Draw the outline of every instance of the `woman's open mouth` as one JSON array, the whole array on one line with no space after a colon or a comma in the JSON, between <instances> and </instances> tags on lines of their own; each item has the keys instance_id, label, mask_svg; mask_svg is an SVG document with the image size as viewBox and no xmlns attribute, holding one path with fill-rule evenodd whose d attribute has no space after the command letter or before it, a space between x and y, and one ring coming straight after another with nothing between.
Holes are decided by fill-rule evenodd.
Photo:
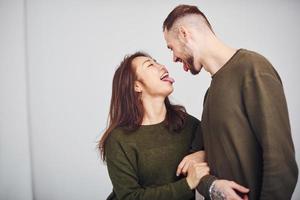
<instances>
[{"instance_id":1,"label":"woman's open mouth","mask_svg":"<svg viewBox=\"0 0 300 200\"><path fill-rule=\"evenodd\" d=\"M161 76L160 80L164 81L169 82L172 84L176 81L171 77L169 77L169 73L167 72L165 73Z\"/></svg>"}]
</instances>

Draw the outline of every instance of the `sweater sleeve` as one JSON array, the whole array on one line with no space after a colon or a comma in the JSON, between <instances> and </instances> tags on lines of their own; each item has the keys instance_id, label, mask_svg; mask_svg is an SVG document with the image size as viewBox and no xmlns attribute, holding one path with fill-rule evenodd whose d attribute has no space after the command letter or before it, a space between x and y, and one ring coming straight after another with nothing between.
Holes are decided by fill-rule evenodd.
<instances>
[{"instance_id":1,"label":"sweater sleeve","mask_svg":"<svg viewBox=\"0 0 300 200\"><path fill-rule=\"evenodd\" d=\"M175 199L173 200L189 199L194 197L194 191L190 189L185 178L178 181L155 187L142 187L139 183L139 179L137 166L135 158L132 159L133 153L128 153L129 149L116 139L112 137L110 137L107 142L106 147L106 158L109 175L115 192L118 199L127 200L158 200Z\"/></svg>"},{"instance_id":2,"label":"sweater sleeve","mask_svg":"<svg viewBox=\"0 0 300 200\"><path fill-rule=\"evenodd\" d=\"M190 152L192 153L197 151L204 150L203 135L201 126L201 122L199 121L198 120L198 124L194 138L191 145L191 149ZM208 93L209 89L207 89L207 90L204 97L203 106L204 106Z\"/></svg>"},{"instance_id":3,"label":"sweater sleeve","mask_svg":"<svg viewBox=\"0 0 300 200\"><path fill-rule=\"evenodd\" d=\"M201 123L199 120L198 122L197 125L198 123L196 130L195 128L195 132L193 140L191 146L190 153L193 153L199 151L204 150L203 138L202 134Z\"/></svg>"},{"instance_id":4,"label":"sweater sleeve","mask_svg":"<svg viewBox=\"0 0 300 200\"><path fill-rule=\"evenodd\" d=\"M259 199L264 200L272 199L276 200L287 199L291 199L291 197L296 185L298 174L298 169L295 159L294 146L292 140L287 106L283 89L280 78L276 72L262 72L257 73L244 84L243 95L243 99L245 106L245 110L251 127L261 148L262 154L262 160L263 164L262 169L262 181L260 197Z\"/></svg>"},{"instance_id":5,"label":"sweater sleeve","mask_svg":"<svg viewBox=\"0 0 300 200\"><path fill-rule=\"evenodd\" d=\"M214 181L218 180L217 177L216 177L212 175L207 175L203 177L200 182L196 189L197 189L197 190L205 199L206 200L211 200L210 195L210 188Z\"/></svg>"},{"instance_id":6,"label":"sweater sleeve","mask_svg":"<svg viewBox=\"0 0 300 200\"><path fill-rule=\"evenodd\" d=\"M212 184L218 178L212 175L206 175L201 179L199 184L196 188L196 189L206 200L210 200L210 195L209 190ZM195 137L193 141L191 151L193 152L201 150L205 150L204 147L203 138L203 134L201 126L201 122L199 122L199 125L197 129ZM207 90L204 97L203 106L205 104L209 90L208 88Z\"/></svg>"}]
</instances>

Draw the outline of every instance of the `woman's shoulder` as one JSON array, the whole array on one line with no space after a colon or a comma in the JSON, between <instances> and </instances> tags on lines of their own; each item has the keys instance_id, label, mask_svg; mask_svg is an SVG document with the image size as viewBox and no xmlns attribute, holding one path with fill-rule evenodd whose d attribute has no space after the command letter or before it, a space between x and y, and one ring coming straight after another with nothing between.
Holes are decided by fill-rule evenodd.
<instances>
[{"instance_id":1,"label":"woman's shoulder","mask_svg":"<svg viewBox=\"0 0 300 200\"><path fill-rule=\"evenodd\" d=\"M127 132L124 128L120 127L116 127L118 128L115 128L111 131L109 135L108 140L121 141L122 141L126 138L125 136Z\"/></svg>"},{"instance_id":2,"label":"woman's shoulder","mask_svg":"<svg viewBox=\"0 0 300 200\"><path fill-rule=\"evenodd\" d=\"M131 130L125 127L118 127L114 129L110 132L110 133L108 138L109 142L113 142L126 145L127 144L135 143L140 134L138 134L139 132L139 128L135 129L136 130Z\"/></svg>"},{"instance_id":3,"label":"woman's shoulder","mask_svg":"<svg viewBox=\"0 0 300 200\"><path fill-rule=\"evenodd\" d=\"M200 124L200 120L193 116L187 113L186 119L185 123L184 130L190 130L190 129L194 130L198 128Z\"/></svg>"},{"instance_id":4,"label":"woman's shoulder","mask_svg":"<svg viewBox=\"0 0 300 200\"><path fill-rule=\"evenodd\" d=\"M118 150L123 149L120 147L124 147L124 144L126 144L126 136L125 138L126 131L122 128L118 128L120 127L116 128L115 128L112 130L107 138L105 146L106 151L109 155L109 153L120 151Z\"/></svg>"},{"instance_id":5,"label":"woman's shoulder","mask_svg":"<svg viewBox=\"0 0 300 200\"><path fill-rule=\"evenodd\" d=\"M188 123L197 124L201 123L200 122L200 120L193 116L187 113L187 118L186 119Z\"/></svg>"}]
</instances>

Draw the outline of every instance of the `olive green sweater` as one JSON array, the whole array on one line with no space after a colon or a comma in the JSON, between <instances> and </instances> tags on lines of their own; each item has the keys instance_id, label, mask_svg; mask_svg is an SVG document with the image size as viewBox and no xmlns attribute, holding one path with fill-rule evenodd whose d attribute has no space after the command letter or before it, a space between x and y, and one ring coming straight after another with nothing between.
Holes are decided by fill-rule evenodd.
<instances>
[{"instance_id":1,"label":"olive green sweater","mask_svg":"<svg viewBox=\"0 0 300 200\"><path fill-rule=\"evenodd\" d=\"M207 154L208 162L211 169L211 173L221 179L232 180L250 189L249 195L250 199L271 200L287 200L291 198L293 192L297 181L298 173L291 133L287 106L281 80L278 74L269 62L263 56L251 51L240 49L212 78L211 84L205 98L201 124L203 134L204 148ZM206 184L205 181L210 183L208 175L201 182L197 189L209 199L208 194L208 188L210 184ZM199 147L203 146L201 138L198 142Z\"/></svg>"},{"instance_id":2,"label":"olive green sweater","mask_svg":"<svg viewBox=\"0 0 300 200\"><path fill-rule=\"evenodd\" d=\"M196 130L199 125L199 121L195 118L188 115L184 128L180 132L176 133L170 132L163 123L152 125L143 125L137 130L133 132L129 132L121 128L115 129L111 134L106 145L106 155L108 172L113 186L113 192L107 199L130 200L187 200L194 199L194 191L190 189L185 178L181 177L176 177L176 170L179 163L189 152Z\"/></svg>"}]
</instances>

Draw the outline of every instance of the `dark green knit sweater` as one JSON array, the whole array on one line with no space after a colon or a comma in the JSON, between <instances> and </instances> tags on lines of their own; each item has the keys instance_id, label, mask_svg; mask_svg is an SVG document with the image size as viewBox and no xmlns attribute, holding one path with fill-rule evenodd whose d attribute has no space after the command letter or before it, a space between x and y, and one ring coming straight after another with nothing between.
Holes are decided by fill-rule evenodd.
<instances>
[{"instance_id":1,"label":"dark green knit sweater","mask_svg":"<svg viewBox=\"0 0 300 200\"><path fill-rule=\"evenodd\" d=\"M137 131L129 132L121 128L115 129L111 134L106 145L106 156L109 175L113 185L113 192L107 199L130 200L187 200L194 199L194 191L190 189L187 183L186 178L182 177L176 177L176 169L183 157L189 153L192 140L199 125L199 121L192 116L188 116L184 127L180 132L176 133L170 132L163 123L152 125L142 125Z\"/></svg>"},{"instance_id":2,"label":"dark green knit sweater","mask_svg":"<svg viewBox=\"0 0 300 200\"><path fill-rule=\"evenodd\" d=\"M252 200L287 200L291 198L293 192L297 181L298 173L297 165L295 159L294 146L292 140L287 105L280 77L266 58L254 52L242 49L240 49L213 77L205 99L201 124L203 135L203 139L198 140L199 148L203 147L202 141L204 141L204 147L212 174L222 179L232 180L250 189L249 198ZM202 179L198 189L205 196L209 199L208 190L210 184L205 184L206 178Z\"/></svg>"}]
</instances>

